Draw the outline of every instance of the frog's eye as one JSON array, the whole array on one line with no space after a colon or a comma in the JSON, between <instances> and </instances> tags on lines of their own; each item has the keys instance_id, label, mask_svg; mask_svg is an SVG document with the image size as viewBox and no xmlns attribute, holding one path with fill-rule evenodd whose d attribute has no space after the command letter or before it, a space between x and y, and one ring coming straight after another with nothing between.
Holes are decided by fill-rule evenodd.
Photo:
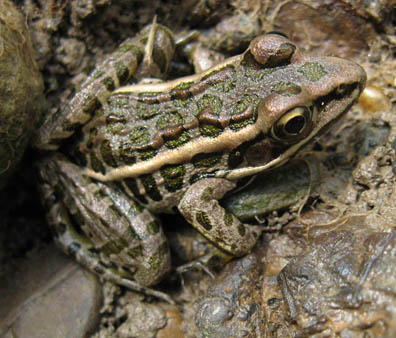
<instances>
[{"instance_id":1,"label":"frog's eye","mask_svg":"<svg viewBox=\"0 0 396 338\"><path fill-rule=\"evenodd\" d=\"M290 143L295 142L307 135L310 129L312 124L311 118L312 116L311 111L308 107L302 106L304 107L296 107L290 110L281 117L273 126L271 130L271 134L273 138L279 141Z\"/></svg>"}]
</instances>

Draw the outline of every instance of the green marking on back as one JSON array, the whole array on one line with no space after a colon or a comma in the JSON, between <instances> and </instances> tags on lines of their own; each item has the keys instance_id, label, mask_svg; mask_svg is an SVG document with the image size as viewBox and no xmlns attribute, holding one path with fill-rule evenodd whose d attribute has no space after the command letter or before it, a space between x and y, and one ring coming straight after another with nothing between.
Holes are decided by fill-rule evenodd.
<instances>
[{"instance_id":1,"label":"green marking on back","mask_svg":"<svg viewBox=\"0 0 396 338\"><path fill-rule=\"evenodd\" d=\"M215 90L218 91L225 93L226 93L235 88L236 84L235 80L231 80L227 81L221 82L211 87Z\"/></svg>"},{"instance_id":2,"label":"green marking on back","mask_svg":"<svg viewBox=\"0 0 396 338\"><path fill-rule=\"evenodd\" d=\"M186 172L184 166L185 165L164 165L160 170L161 176L164 178L165 182L164 184L166 189L170 192L174 192L181 189L183 186L183 178Z\"/></svg>"},{"instance_id":3,"label":"green marking on back","mask_svg":"<svg viewBox=\"0 0 396 338\"><path fill-rule=\"evenodd\" d=\"M150 134L147 128L143 126L134 126L131 131L129 138L132 144L136 146L142 146L147 144L150 140Z\"/></svg>"},{"instance_id":4,"label":"green marking on back","mask_svg":"<svg viewBox=\"0 0 396 338\"><path fill-rule=\"evenodd\" d=\"M131 146L129 144L121 143L120 146L119 151L119 155L120 161L126 165L132 165L136 163L136 156L133 155Z\"/></svg>"},{"instance_id":5,"label":"green marking on back","mask_svg":"<svg viewBox=\"0 0 396 338\"><path fill-rule=\"evenodd\" d=\"M136 114L140 119L147 120L157 115L161 114L161 112L155 105L143 103L144 102L137 102L135 106Z\"/></svg>"},{"instance_id":6,"label":"green marking on back","mask_svg":"<svg viewBox=\"0 0 396 338\"><path fill-rule=\"evenodd\" d=\"M172 111L170 112L165 112L161 114L156 123L156 129L163 131L167 130L166 131L166 136L164 135L165 146L170 149L174 149L188 142L190 138L187 132L180 129L180 127L183 123L183 119L181 115L176 111Z\"/></svg>"},{"instance_id":7,"label":"green marking on back","mask_svg":"<svg viewBox=\"0 0 396 338\"><path fill-rule=\"evenodd\" d=\"M155 201L159 201L163 199L159 191L156 183L154 178L151 174L148 174L140 176L140 180L142 184L145 189L146 193L151 199Z\"/></svg>"},{"instance_id":8,"label":"green marking on back","mask_svg":"<svg viewBox=\"0 0 396 338\"><path fill-rule=\"evenodd\" d=\"M176 86L172 88L171 93L174 91L188 89L195 83L191 81L186 81L188 82L182 82L177 85Z\"/></svg>"},{"instance_id":9,"label":"green marking on back","mask_svg":"<svg viewBox=\"0 0 396 338\"><path fill-rule=\"evenodd\" d=\"M192 158L192 162L195 167L200 168L211 168L220 162L222 157L222 153L201 153L196 155Z\"/></svg>"},{"instance_id":10,"label":"green marking on back","mask_svg":"<svg viewBox=\"0 0 396 338\"><path fill-rule=\"evenodd\" d=\"M159 129L163 129L167 127L177 126L183 123L183 119L179 113L175 111L170 111L172 112L165 112L161 114L156 123L156 128Z\"/></svg>"},{"instance_id":11,"label":"green marking on back","mask_svg":"<svg viewBox=\"0 0 396 338\"><path fill-rule=\"evenodd\" d=\"M189 98L187 99L173 99L173 101L172 101L175 107L182 108L184 108L189 111L192 115L196 114L197 110L197 105L194 98Z\"/></svg>"},{"instance_id":12,"label":"green marking on back","mask_svg":"<svg viewBox=\"0 0 396 338\"><path fill-rule=\"evenodd\" d=\"M174 139L168 140L165 142L165 146L170 149L174 149L179 147L187 143L190 139L188 132L184 131L181 134L181 135Z\"/></svg>"},{"instance_id":13,"label":"green marking on back","mask_svg":"<svg viewBox=\"0 0 396 338\"><path fill-rule=\"evenodd\" d=\"M296 95L300 94L301 90L302 90L300 86L296 84L291 82L287 82L281 81L282 82L278 82L273 85L272 89L274 92L284 96L289 96Z\"/></svg>"},{"instance_id":14,"label":"green marking on back","mask_svg":"<svg viewBox=\"0 0 396 338\"><path fill-rule=\"evenodd\" d=\"M319 81L323 76L327 75L327 72L324 67L320 64L316 62L308 62L304 64L298 69L299 74L300 73L307 79L314 82Z\"/></svg>"},{"instance_id":15,"label":"green marking on back","mask_svg":"<svg viewBox=\"0 0 396 338\"><path fill-rule=\"evenodd\" d=\"M217 96L208 94L204 94L199 100L197 104L198 106L198 111L201 112L205 109L207 108L211 108L212 112L216 115L220 114L222 106L222 102L220 98Z\"/></svg>"},{"instance_id":16,"label":"green marking on back","mask_svg":"<svg viewBox=\"0 0 396 338\"><path fill-rule=\"evenodd\" d=\"M254 95L250 95L238 100L231 113L232 117L233 116L230 122L230 130L237 131L245 127L250 124L254 124L257 119L257 112L256 107L258 104L259 100L258 96ZM244 116L243 113L245 113L249 107L253 107L251 113Z\"/></svg>"},{"instance_id":17,"label":"green marking on back","mask_svg":"<svg viewBox=\"0 0 396 338\"><path fill-rule=\"evenodd\" d=\"M214 137L218 137L216 136L220 135L223 130L221 127L217 127L213 125L202 123L204 124L200 124L200 131L203 136Z\"/></svg>"},{"instance_id":18,"label":"green marking on back","mask_svg":"<svg viewBox=\"0 0 396 338\"><path fill-rule=\"evenodd\" d=\"M157 151L155 150L150 149L148 150L140 150L138 151L139 155L139 159L143 161L149 160L157 155Z\"/></svg>"}]
</instances>

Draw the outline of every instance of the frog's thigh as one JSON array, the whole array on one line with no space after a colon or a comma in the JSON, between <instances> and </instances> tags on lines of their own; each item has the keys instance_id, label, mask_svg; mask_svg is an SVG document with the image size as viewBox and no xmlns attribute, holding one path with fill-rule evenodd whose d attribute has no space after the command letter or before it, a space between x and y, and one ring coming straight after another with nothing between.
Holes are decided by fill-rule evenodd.
<instances>
[{"instance_id":1,"label":"frog's thigh","mask_svg":"<svg viewBox=\"0 0 396 338\"><path fill-rule=\"evenodd\" d=\"M48 215L49 222L56 235L56 241L66 253L74 255L78 261L89 269L116 283L136 289L131 279L137 280L138 285L149 285L157 283L170 268L170 255L166 239L159 224L149 211L140 207L121 190L113 186L94 181L82 174L80 168L58 155L42 160L39 164L40 187L49 210Z\"/></svg>"},{"instance_id":2,"label":"frog's thigh","mask_svg":"<svg viewBox=\"0 0 396 338\"><path fill-rule=\"evenodd\" d=\"M179 209L188 222L192 224L203 236L217 246L231 254L237 256L241 256L249 252L256 242L261 231L261 227L244 224L238 220L235 216L227 212L218 202L224 195L228 191L235 188L236 184L225 179L217 178L207 178L199 181L193 184L186 192L179 204Z\"/></svg>"}]
</instances>

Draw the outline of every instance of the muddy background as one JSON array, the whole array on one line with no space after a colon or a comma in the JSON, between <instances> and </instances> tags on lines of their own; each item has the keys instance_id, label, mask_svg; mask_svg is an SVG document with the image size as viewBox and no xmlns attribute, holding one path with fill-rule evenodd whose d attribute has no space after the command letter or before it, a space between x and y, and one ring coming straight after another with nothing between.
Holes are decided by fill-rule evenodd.
<instances>
[{"instance_id":1,"label":"muddy background","mask_svg":"<svg viewBox=\"0 0 396 338\"><path fill-rule=\"evenodd\" d=\"M232 263L214 280L204 271L187 272L181 277L173 273L157 287L176 300L176 305L166 304L108 283L103 283L61 254L53 245L36 189L33 171L34 150L12 147L15 156L1 173L11 173L1 194L0 247L0 297L0 336L11 337L305 337L392 337L396 335L396 243L394 225L396 210L395 167L395 116L396 84L394 67L396 48L395 22L396 16L395 1L274 1L256 0L244 1L188 0L184 1L27 0L13 2L25 16L24 23L32 36L33 56L43 77L46 106L42 114L53 112L76 91L89 72L125 39L133 35L157 17L158 22L179 33L197 29L201 43L228 56L242 52L253 38L262 32L281 31L302 48L317 54L334 55L352 59L364 67L368 75L367 87L358 105L353 107L342 122L308 147L286 171L272 174L270 181L279 182L279 186L262 186L262 193L268 199L282 191L280 210L254 218L267 228L253 254ZM187 253L177 250L180 243L194 248L202 245L179 218L164 218L163 223L173 243L175 267ZM40 117L36 113L29 122L32 127ZM27 72L24 80L30 85L34 80ZM2 127L3 143L11 143ZM188 72L191 67L185 64L182 72ZM0 8L9 2L0 0Z\"/></svg>"}]
</instances>

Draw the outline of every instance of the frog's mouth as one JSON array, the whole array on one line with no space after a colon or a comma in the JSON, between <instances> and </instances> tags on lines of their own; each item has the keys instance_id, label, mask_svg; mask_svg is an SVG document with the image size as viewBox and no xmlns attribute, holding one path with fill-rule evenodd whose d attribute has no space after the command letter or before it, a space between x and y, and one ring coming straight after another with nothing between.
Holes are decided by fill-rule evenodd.
<instances>
[{"instance_id":1,"label":"frog's mouth","mask_svg":"<svg viewBox=\"0 0 396 338\"><path fill-rule=\"evenodd\" d=\"M260 166L246 167L238 169L219 171L216 173L216 177L223 177L232 180L238 179L259 174L265 171L279 167L288 162L297 152L300 149L312 140L316 135L321 135L341 119L357 100L364 87L364 82L351 82L353 83L343 85L341 89L339 87L335 89L328 94L319 98L312 103L311 107L313 114L313 127L307 135L298 142L291 145L282 147L282 151L278 151L272 156L272 160ZM334 112L338 112L336 116Z\"/></svg>"}]
</instances>

